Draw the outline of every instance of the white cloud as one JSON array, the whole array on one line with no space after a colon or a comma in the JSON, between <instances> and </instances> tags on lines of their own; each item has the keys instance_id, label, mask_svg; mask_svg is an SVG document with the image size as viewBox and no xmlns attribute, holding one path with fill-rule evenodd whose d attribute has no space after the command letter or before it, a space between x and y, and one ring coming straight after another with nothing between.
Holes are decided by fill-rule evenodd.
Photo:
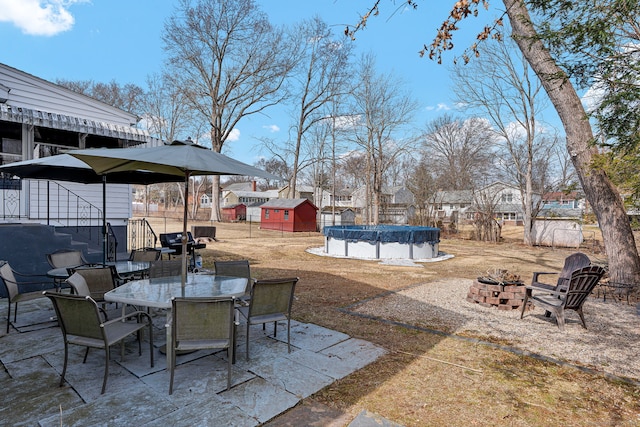
<instances>
[{"instance_id":1,"label":"white cloud","mask_svg":"<svg viewBox=\"0 0 640 427\"><path fill-rule=\"evenodd\" d=\"M447 104L443 103L440 103L435 106L426 106L425 109L427 111L447 111L451 109Z\"/></svg>"},{"instance_id":2,"label":"white cloud","mask_svg":"<svg viewBox=\"0 0 640 427\"><path fill-rule=\"evenodd\" d=\"M269 132L274 133L279 132L280 130L279 126L275 125L265 125L267 126L263 126L263 128L269 130Z\"/></svg>"},{"instance_id":3,"label":"white cloud","mask_svg":"<svg viewBox=\"0 0 640 427\"><path fill-rule=\"evenodd\" d=\"M235 141L239 140L240 136L240 131L236 128L234 128L229 134L227 141Z\"/></svg>"},{"instance_id":4,"label":"white cloud","mask_svg":"<svg viewBox=\"0 0 640 427\"><path fill-rule=\"evenodd\" d=\"M74 18L68 9L73 4L87 1L85 0L0 0L0 22L8 22L12 23L26 34L38 36L52 36L71 29L75 22Z\"/></svg>"}]
</instances>

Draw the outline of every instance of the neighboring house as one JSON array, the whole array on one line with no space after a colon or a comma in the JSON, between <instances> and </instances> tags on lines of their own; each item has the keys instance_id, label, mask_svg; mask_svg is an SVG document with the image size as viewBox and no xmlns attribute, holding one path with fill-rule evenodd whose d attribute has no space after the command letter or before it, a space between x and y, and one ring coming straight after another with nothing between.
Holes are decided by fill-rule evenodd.
<instances>
[{"instance_id":1,"label":"neighboring house","mask_svg":"<svg viewBox=\"0 0 640 427\"><path fill-rule=\"evenodd\" d=\"M381 204L404 204L409 205L415 203L415 197L405 186L395 186L382 189ZM366 187L361 187L355 190L354 190L351 196L352 202L352 206L358 208L362 208L366 207Z\"/></svg>"},{"instance_id":2,"label":"neighboring house","mask_svg":"<svg viewBox=\"0 0 640 427\"><path fill-rule=\"evenodd\" d=\"M274 199L261 204L261 228L275 230L292 232L317 231L317 224L316 217L318 208L307 199Z\"/></svg>"},{"instance_id":3,"label":"neighboring house","mask_svg":"<svg viewBox=\"0 0 640 427\"><path fill-rule=\"evenodd\" d=\"M579 196L575 190L570 192L552 192L544 194L542 201L542 205L543 209L584 209L584 198Z\"/></svg>"},{"instance_id":4,"label":"neighboring house","mask_svg":"<svg viewBox=\"0 0 640 427\"><path fill-rule=\"evenodd\" d=\"M278 190L268 190L266 191L228 191L223 195L222 206L235 205L241 203L245 204L247 206L258 203L263 203L267 201L278 197Z\"/></svg>"},{"instance_id":5,"label":"neighboring house","mask_svg":"<svg viewBox=\"0 0 640 427\"><path fill-rule=\"evenodd\" d=\"M202 194L199 199L199 206L202 208L211 208L211 197L207 194Z\"/></svg>"},{"instance_id":6,"label":"neighboring house","mask_svg":"<svg viewBox=\"0 0 640 427\"><path fill-rule=\"evenodd\" d=\"M521 226L523 222L522 199L519 188L512 185L499 182L495 182L476 191L474 195L474 208L471 210L484 211L490 208L493 212L496 219L508 223Z\"/></svg>"},{"instance_id":7,"label":"neighboring house","mask_svg":"<svg viewBox=\"0 0 640 427\"><path fill-rule=\"evenodd\" d=\"M446 191L440 190L435 193L430 203L430 210L436 218L436 220L446 222L453 219L455 223L456 218L463 218L464 214L468 208L472 206L474 201L472 190L456 190Z\"/></svg>"},{"instance_id":8,"label":"neighboring house","mask_svg":"<svg viewBox=\"0 0 640 427\"><path fill-rule=\"evenodd\" d=\"M251 181L249 182L236 182L226 185L222 188L222 192L237 191L257 191L257 186L256 181Z\"/></svg>"},{"instance_id":9,"label":"neighboring house","mask_svg":"<svg viewBox=\"0 0 640 427\"><path fill-rule=\"evenodd\" d=\"M354 207L353 200L352 192L349 188L341 190L337 190L335 196L328 192L326 194L326 201L323 196L323 201L322 206L332 206L334 200L335 198L335 207Z\"/></svg>"},{"instance_id":10,"label":"neighboring house","mask_svg":"<svg viewBox=\"0 0 640 427\"><path fill-rule=\"evenodd\" d=\"M380 223L389 224L399 224L397 225L409 224L416 214L416 209L414 205L398 204L388 204L383 206L380 212Z\"/></svg>"},{"instance_id":11,"label":"neighboring house","mask_svg":"<svg viewBox=\"0 0 640 427\"><path fill-rule=\"evenodd\" d=\"M355 225L355 217L356 215L353 209L349 208L335 208L335 216L332 207L326 207L321 211L320 220L320 230L326 226L332 226L351 225Z\"/></svg>"},{"instance_id":12,"label":"neighboring house","mask_svg":"<svg viewBox=\"0 0 640 427\"><path fill-rule=\"evenodd\" d=\"M415 207L413 207L415 197L405 186L395 186L384 188L381 197L381 204L379 212L379 219L381 223L407 224L409 219L415 215ZM352 206L361 212L367 208L366 187L360 187L352 192L351 197L351 202Z\"/></svg>"},{"instance_id":13,"label":"neighboring house","mask_svg":"<svg viewBox=\"0 0 640 427\"><path fill-rule=\"evenodd\" d=\"M296 188L295 194L289 198L296 199L305 198L314 203L314 195L316 194L316 190L321 191L320 187L315 190L313 186L299 185ZM278 191L278 198L288 198L289 187L287 184Z\"/></svg>"}]
</instances>

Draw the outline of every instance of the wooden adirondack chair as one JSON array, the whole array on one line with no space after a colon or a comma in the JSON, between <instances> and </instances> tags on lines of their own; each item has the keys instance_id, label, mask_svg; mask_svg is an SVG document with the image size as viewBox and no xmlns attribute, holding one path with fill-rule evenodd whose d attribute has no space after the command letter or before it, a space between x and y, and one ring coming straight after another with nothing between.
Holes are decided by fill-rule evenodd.
<instances>
[{"instance_id":1,"label":"wooden adirondack chair","mask_svg":"<svg viewBox=\"0 0 640 427\"><path fill-rule=\"evenodd\" d=\"M577 312L580 317L583 326L586 330L586 325L582 311L582 307L587 298L591 293L605 272L604 268L597 266L588 266L574 271L571 275L565 288L554 290L545 290L537 287L527 286L527 290L521 312L522 319L528 300L532 301L534 305L538 306L555 315L558 327L562 330L564 330L565 319L564 314L565 310L573 310ZM541 293L534 295L534 291Z\"/></svg>"}]
</instances>

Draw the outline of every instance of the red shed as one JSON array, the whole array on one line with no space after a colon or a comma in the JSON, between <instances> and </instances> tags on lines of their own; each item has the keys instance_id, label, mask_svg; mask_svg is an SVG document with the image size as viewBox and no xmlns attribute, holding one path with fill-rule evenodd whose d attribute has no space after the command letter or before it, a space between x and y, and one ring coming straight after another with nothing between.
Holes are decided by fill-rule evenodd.
<instances>
[{"instance_id":1,"label":"red shed","mask_svg":"<svg viewBox=\"0 0 640 427\"><path fill-rule=\"evenodd\" d=\"M221 219L224 221L244 221L246 218L246 205L240 203L237 204L221 207L220 212L221 210Z\"/></svg>"},{"instance_id":2,"label":"red shed","mask_svg":"<svg viewBox=\"0 0 640 427\"><path fill-rule=\"evenodd\" d=\"M317 231L316 211L319 209L307 199L272 199L261 205L261 228L293 232L308 231Z\"/></svg>"}]
</instances>

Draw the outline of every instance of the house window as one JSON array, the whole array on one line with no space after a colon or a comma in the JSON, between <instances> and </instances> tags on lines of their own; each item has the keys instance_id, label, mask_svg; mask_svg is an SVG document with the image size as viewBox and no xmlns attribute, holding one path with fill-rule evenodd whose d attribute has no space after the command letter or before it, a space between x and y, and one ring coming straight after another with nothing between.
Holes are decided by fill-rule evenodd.
<instances>
[{"instance_id":1,"label":"house window","mask_svg":"<svg viewBox=\"0 0 640 427\"><path fill-rule=\"evenodd\" d=\"M269 209L265 209L265 219L269 219Z\"/></svg>"},{"instance_id":2,"label":"house window","mask_svg":"<svg viewBox=\"0 0 640 427\"><path fill-rule=\"evenodd\" d=\"M502 202L512 202L513 200L513 194L509 193L505 193L503 194L502 195Z\"/></svg>"},{"instance_id":3,"label":"house window","mask_svg":"<svg viewBox=\"0 0 640 427\"><path fill-rule=\"evenodd\" d=\"M286 222L289 218L289 210L284 210L284 219Z\"/></svg>"}]
</instances>

